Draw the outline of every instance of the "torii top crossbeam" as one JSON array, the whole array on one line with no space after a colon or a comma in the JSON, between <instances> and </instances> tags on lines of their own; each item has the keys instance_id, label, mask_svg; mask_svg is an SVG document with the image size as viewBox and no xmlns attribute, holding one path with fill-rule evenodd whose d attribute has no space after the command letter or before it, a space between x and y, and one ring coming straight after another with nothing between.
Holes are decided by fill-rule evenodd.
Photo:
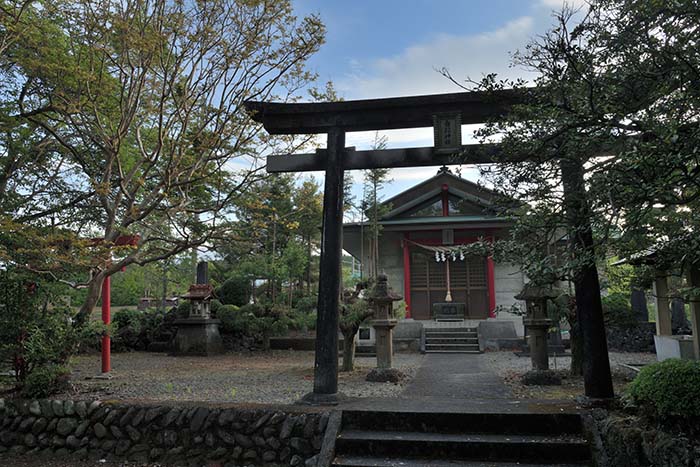
<instances>
[{"instance_id":1,"label":"torii top crossbeam","mask_svg":"<svg viewBox=\"0 0 700 467\"><path fill-rule=\"evenodd\" d=\"M526 91L509 89L490 92L478 91L405 97L316 103L279 103L248 101L244 105L252 115L253 119L263 124L269 134L309 134L326 133L332 128L341 128L346 132L426 127L432 127L434 114L445 113L460 113L462 124L482 123L505 114L512 105L523 102L526 96Z\"/></svg>"}]
</instances>

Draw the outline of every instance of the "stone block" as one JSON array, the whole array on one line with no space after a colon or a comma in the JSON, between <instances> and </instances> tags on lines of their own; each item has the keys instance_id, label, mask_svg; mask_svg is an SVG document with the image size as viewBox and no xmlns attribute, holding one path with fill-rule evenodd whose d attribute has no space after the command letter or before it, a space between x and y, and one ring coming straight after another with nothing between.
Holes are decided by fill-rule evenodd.
<instances>
[{"instance_id":1,"label":"stone block","mask_svg":"<svg viewBox=\"0 0 700 467\"><path fill-rule=\"evenodd\" d=\"M223 343L219 331L220 320L215 319L195 318L188 318L175 320L175 324L178 328L175 340L175 347L174 354L199 355L211 355L223 353L224 349Z\"/></svg>"},{"instance_id":2,"label":"stone block","mask_svg":"<svg viewBox=\"0 0 700 467\"><path fill-rule=\"evenodd\" d=\"M502 343L514 340L520 341L516 331L514 322L510 320L504 320L492 319L490 320L480 321L478 327L479 346L481 351L492 350L496 351L501 350Z\"/></svg>"}]
</instances>

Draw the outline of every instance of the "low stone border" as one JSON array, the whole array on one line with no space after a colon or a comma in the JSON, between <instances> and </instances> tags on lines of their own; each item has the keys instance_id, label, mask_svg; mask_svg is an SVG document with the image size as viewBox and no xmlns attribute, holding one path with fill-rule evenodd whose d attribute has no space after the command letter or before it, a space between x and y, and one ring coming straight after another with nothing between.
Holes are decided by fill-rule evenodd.
<instances>
[{"instance_id":1,"label":"low stone border","mask_svg":"<svg viewBox=\"0 0 700 467\"><path fill-rule=\"evenodd\" d=\"M259 465L295 465L315 464L315 456L320 452L330 412L313 408L250 406L222 406L200 404L156 405L144 405L115 402L58 400L0 400L0 454L7 456L27 454L85 459L125 459L138 462L157 461L186 465L199 465L211 461L234 464Z\"/></svg>"}]
</instances>

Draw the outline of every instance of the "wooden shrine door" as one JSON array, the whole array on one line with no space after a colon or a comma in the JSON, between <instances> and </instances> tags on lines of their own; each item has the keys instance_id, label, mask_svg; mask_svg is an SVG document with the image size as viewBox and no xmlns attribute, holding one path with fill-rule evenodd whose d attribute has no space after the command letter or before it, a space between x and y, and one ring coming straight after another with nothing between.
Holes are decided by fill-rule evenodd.
<instances>
[{"instance_id":1,"label":"wooden shrine door","mask_svg":"<svg viewBox=\"0 0 700 467\"><path fill-rule=\"evenodd\" d=\"M433 253L421 250L413 250L410 256L410 280L411 314L414 319L431 319L432 304L445 302L447 289L446 262L436 262ZM485 257L472 256L461 260L447 262L450 268L452 302L466 304L466 319L486 319L488 315L488 291L487 266Z\"/></svg>"}]
</instances>

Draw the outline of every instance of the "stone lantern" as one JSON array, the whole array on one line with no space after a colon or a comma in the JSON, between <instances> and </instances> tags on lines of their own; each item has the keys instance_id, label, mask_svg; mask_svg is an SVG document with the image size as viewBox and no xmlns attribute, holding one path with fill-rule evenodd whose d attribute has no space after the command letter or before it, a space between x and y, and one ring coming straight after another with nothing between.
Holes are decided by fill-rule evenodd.
<instances>
[{"instance_id":1,"label":"stone lantern","mask_svg":"<svg viewBox=\"0 0 700 467\"><path fill-rule=\"evenodd\" d=\"M174 320L174 324L178 327L175 339L175 354L206 355L221 353L224 351L223 344L219 331L220 320L211 318L210 304L213 297L213 288L208 282L208 266L206 262L200 262L197 266L197 283L190 286L187 293L180 298L190 301L190 310L187 318Z\"/></svg>"},{"instance_id":2,"label":"stone lantern","mask_svg":"<svg viewBox=\"0 0 700 467\"><path fill-rule=\"evenodd\" d=\"M550 286L538 286L528 283L519 294L515 296L516 299L525 301L526 305L526 315L522 321L525 326L528 334L528 342L533 369L539 371L549 370L548 353L548 331L554 322L547 317L547 304L548 300L553 299L559 296L558 292Z\"/></svg>"},{"instance_id":3,"label":"stone lantern","mask_svg":"<svg viewBox=\"0 0 700 467\"><path fill-rule=\"evenodd\" d=\"M380 273L377 278L377 282L373 294L368 298L369 304L374 309L374 317L370 324L375 329L376 343L377 369L388 369L392 368L393 347L392 339L393 329L397 323L393 311L393 302L401 300L402 297L392 293L388 289L388 279L385 273Z\"/></svg>"}]
</instances>

